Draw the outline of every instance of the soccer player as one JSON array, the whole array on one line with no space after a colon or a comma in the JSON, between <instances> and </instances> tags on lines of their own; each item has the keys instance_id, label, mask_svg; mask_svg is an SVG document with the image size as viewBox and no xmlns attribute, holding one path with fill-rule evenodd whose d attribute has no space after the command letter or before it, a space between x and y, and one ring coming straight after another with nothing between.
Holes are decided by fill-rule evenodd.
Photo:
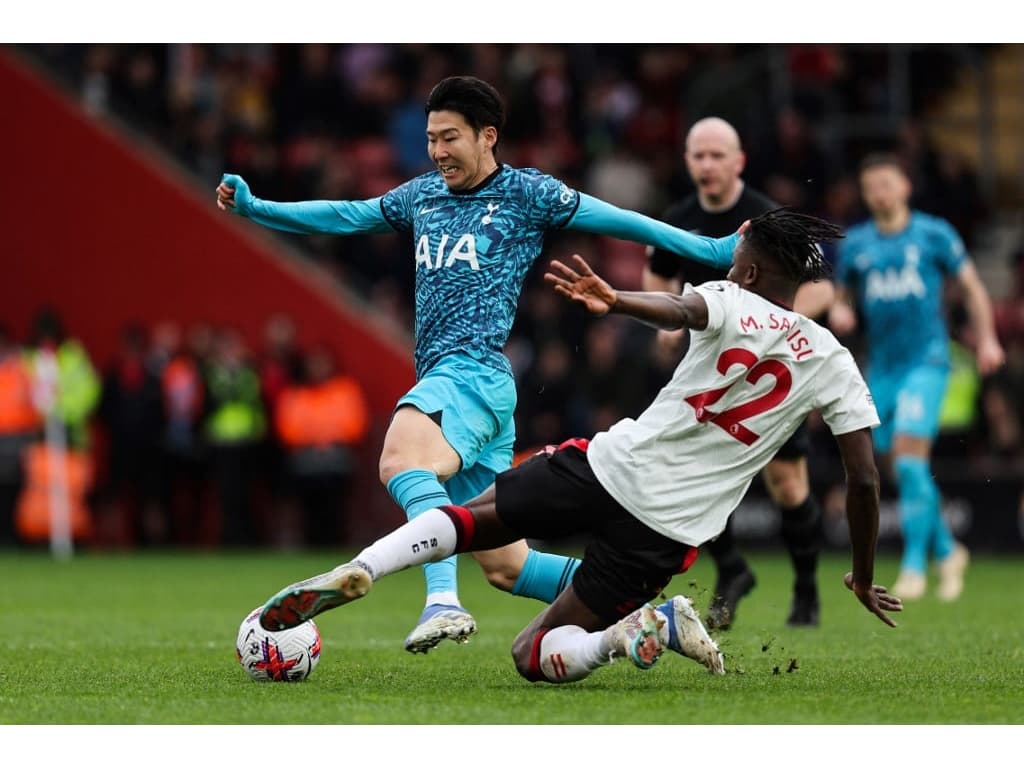
<instances>
[{"instance_id":1,"label":"soccer player","mask_svg":"<svg viewBox=\"0 0 1024 768\"><path fill-rule=\"evenodd\" d=\"M493 485L465 506L445 505L428 511L362 550L354 559L329 572L285 588L266 603L259 619L266 629L280 630L367 594L374 581L398 570L462 552L499 547L528 536L549 539L588 532L590 541L571 584L514 640L513 654L518 672L529 680L558 683L581 679L621 655L643 669L651 666L665 647L699 661L713 673L724 673L723 658L684 595L653 608L650 604L675 574L685 571L697 556L697 547L720 532L752 481L813 408L819 410L837 440L847 476L847 506L853 569L843 579L868 611L890 626L896 626L887 612L902 610L900 600L872 582L880 492L869 430L879 422L866 385L851 355L828 330L790 309L800 280L824 268L817 244L841 236L839 228L819 219L781 210L757 217L744 227L727 280L705 283L682 294L615 291L577 255L571 267L555 261L545 277L561 295L584 305L592 314L622 313L659 327L691 329L691 349L651 405L636 420L625 418L589 441L571 440L498 475Z\"/></svg>"},{"instance_id":2,"label":"soccer player","mask_svg":"<svg viewBox=\"0 0 1024 768\"><path fill-rule=\"evenodd\" d=\"M562 227L642 242L713 264L728 265L737 236L719 239L700 237L585 195L534 169L516 169L497 162L494 152L506 117L500 95L490 84L473 77L450 77L435 85L425 104L427 151L436 169L371 200L276 203L254 197L240 176L226 174L217 188L217 205L264 225L289 232L338 234L412 232L416 275L415 352L416 384L398 403L384 441L379 464L380 479L410 519L434 507L472 499L491 484L496 474L512 465L516 390L510 363L503 353L526 272L541 253L545 233ZM475 555L491 583L507 591L550 602L567 583L578 563L573 558L536 552L520 541L498 551ZM404 645L410 652L425 652L446 638L464 642L477 629L473 617L462 607L457 594L455 557L426 566L427 606Z\"/></svg>"},{"instance_id":3,"label":"soccer player","mask_svg":"<svg viewBox=\"0 0 1024 768\"><path fill-rule=\"evenodd\" d=\"M935 558L939 577L938 598L953 602L961 593L969 556L967 549L955 540L941 513L939 492L930 470L930 452L939 427L939 416L950 366L948 334L943 315L943 282L947 276L955 278L963 289L967 311L977 340L975 352L978 371L985 376L1004 364L1004 353L995 334L991 302L958 234L947 221L910 208L911 184L897 157L887 154L872 154L863 159L860 170L861 193L872 219L851 228L839 251L836 275L838 298L829 315L830 326L839 336L854 332L859 317L863 321L868 347L868 379L883 424L874 434L875 447L890 460L898 487L900 520L904 546L899 574L892 591L906 600L919 599L926 592L926 568L929 555Z\"/></svg>"},{"instance_id":4,"label":"soccer player","mask_svg":"<svg viewBox=\"0 0 1024 768\"><path fill-rule=\"evenodd\" d=\"M685 163L696 191L669 207L662 218L669 224L702 235L716 237L734 233L744 221L778 207L772 200L746 184L741 176L747 160L734 126L719 117L708 117L695 122L685 138ZM793 595L787 622L788 626L817 626L820 612L816 574L818 557L823 544L821 511L810 489L807 462L809 440L803 423L764 468L762 475L767 491L781 513L781 533L795 572ZM705 544L715 563L717 574L715 589L706 619L708 628L726 630L734 621L739 600L756 586L755 574L735 543L731 521L717 538ZM659 249L649 248L642 284L644 290L680 292L684 283L698 284L724 278L726 270L679 257ZM804 282L797 291L793 309L814 320L824 316L835 294L831 281L826 279ZM685 354L688 341L687 331L659 331L656 342L667 354Z\"/></svg>"}]
</instances>

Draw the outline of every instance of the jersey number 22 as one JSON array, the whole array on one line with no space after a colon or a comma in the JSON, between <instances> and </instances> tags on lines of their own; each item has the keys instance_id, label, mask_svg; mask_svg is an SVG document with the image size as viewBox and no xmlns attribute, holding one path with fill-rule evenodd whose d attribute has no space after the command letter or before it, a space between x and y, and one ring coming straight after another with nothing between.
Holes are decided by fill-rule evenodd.
<instances>
[{"instance_id":1,"label":"jersey number 22","mask_svg":"<svg viewBox=\"0 0 1024 768\"><path fill-rule=\"evenodd\" d=\"M773 408L782 402L788 394L792 385L792 376L788 368L778 360L758 360L755 354L748 350L736 347L724 350L717 360L716 369L723 375L734 365L740 365L749 370L744 380L755 385L764 375L770 375L776 380L773 388L764 394L717 413L709 410L735 383L686 397L685 401L694 408L697 420L702 423L710 421L723 429L731 436L749 446L761 437L745 425L743 421Z\"/></svg>"}]
</instances>

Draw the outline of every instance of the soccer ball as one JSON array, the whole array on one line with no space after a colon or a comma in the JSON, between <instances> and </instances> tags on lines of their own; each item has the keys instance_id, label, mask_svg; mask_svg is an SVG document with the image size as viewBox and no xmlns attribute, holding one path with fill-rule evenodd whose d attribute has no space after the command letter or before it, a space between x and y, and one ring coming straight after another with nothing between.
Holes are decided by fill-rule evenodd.
<instances>
[{"instance_id":1,"label":"soccer ball","mask_svg":"<svg viewBox=\"0 0 1024 768\"><path fill-rule=\"evenodd\" d=\"M319 663L321 649L321 639L317 626L310 620L290 629L276 632L266 631L258 621L262 606L253 610L242 622L239 628L236 643L236 655L239 662L252 679L258 681L295 682L307 679Z\"/></svg>"}]
</instances>

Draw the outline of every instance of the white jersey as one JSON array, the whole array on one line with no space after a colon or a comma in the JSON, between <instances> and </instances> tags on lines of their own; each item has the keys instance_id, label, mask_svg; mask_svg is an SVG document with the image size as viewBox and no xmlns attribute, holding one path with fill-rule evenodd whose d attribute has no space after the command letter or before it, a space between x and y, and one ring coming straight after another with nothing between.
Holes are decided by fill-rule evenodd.
<instances>
[{"instance_id":1,"label":"white jersey","mask_svg":"<svg viewBox=\"0 0 1024 768\"><path fill-rule=\"evenodd\" d=\"M731 281L716 281L685 289L702 295L708 306L708 325L704 331L692 330L689 350L669 381L638 419L623 419L591 440L587 458L598 480L611 496L649 527L672 539L697 547L720 534L754 478L813 409L818 409L835 436L880 424L869 390L852 356L829 331L809 319L746 290Z\"/></svg>"}]
</instances>

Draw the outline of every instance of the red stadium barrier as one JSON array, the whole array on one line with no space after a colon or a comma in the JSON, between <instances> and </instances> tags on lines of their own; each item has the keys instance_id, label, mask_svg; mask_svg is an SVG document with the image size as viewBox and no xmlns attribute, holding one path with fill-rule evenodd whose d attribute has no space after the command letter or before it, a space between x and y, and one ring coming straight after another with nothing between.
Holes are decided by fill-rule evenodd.
<instances>
[{"instance_id":1,"label":"red stadium barrier","mask_svg":"<svg viewBox=\"0 0 1024 768\"><path fill-rule=\"evenodd\" d=\"M70 333L82 340L100 367L113 356L122 327L128 320L151 324L171 320L186 328L196 323L235 326L258 350L265 321L272 313L285 312L295 320L301 345L322 341L332 348L342 368L362 381L377 425L361 463L366 486L360 494L371 505L372 530L388 528L401 514L377 483L376 458L384 426L396 401L414 381L410 340L375 323L370 310L354 297L342 297L337 287L253 224L231 218L216 209L213 190L219 179L209 179L207 194L198 194L192 181L136 140L87 116L72 99L40 77L9 50L0 50L0 98L8 114L0 123L0 147L3 153L3 195L0 201L0 228L3 232L0 317L19 341L26 338L34 314L44 303L58 308Z\"/></svg>"}]
</instances>

